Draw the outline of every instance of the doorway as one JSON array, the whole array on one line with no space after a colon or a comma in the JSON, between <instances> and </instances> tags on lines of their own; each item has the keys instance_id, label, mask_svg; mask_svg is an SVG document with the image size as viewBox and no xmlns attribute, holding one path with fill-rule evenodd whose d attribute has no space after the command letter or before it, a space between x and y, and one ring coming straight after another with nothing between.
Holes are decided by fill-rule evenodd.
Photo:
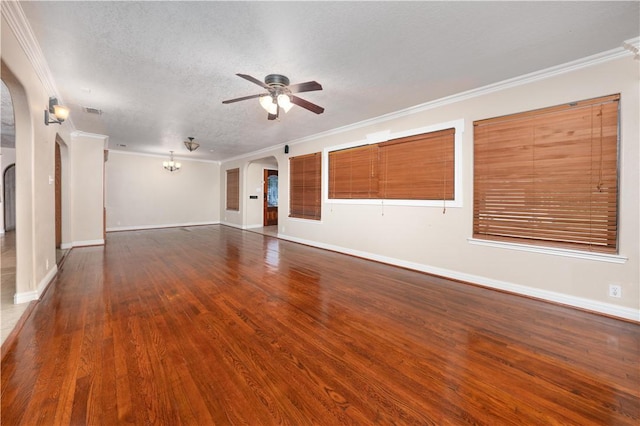
<instances>
[{"instance_id":1,"label":"doorway","mask_svg":"<svg viewBox=\"0 0 640 426\"><path fill-rule=\"evenodd\" d=\"M266 169L264 171L264 186L263 225L266 226L278 225L278 170Z\"/></svg>"},{"instance_id":2,"label":"doorway","mask_svg":"<svg viewBox=\"0 0 640 426\"><path fill-rule=\"evenodd\" d=\"M12 164L5 169L3 178L4 186L3 185L4 191L3 197L4 201L4 224L6 233L7 232L16 230L16 195L15 164Z\"/></svg>"},{"instance_id":3,"label":"doorway","mask_svg":"<svg viewBox=\"0 0 640 426\"><path fill-rule=\"evenodd\" d=\"M55 241L56 249L60 249L62 240L62 183L61 172L62 168L61 161L61 152L59 143L57 141L55 144Z\"/></svg>"}]
</instances>

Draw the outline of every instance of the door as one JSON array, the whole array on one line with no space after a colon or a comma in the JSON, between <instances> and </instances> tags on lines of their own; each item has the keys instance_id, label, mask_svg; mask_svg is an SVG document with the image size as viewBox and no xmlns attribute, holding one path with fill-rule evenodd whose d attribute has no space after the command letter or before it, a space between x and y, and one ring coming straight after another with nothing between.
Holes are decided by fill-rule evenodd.
<instances>
[{"instance_id":1,"label":"door","mask_svg":"<svg viewBox=\"0 0 640 426\"><path fill-rule=\"evenodd\" d=\"M270 170L264 169L264 205L263 209L264 213L264 218L263 225L266 226L278 225L278 170Z\"/></svg>"}]
</instances>

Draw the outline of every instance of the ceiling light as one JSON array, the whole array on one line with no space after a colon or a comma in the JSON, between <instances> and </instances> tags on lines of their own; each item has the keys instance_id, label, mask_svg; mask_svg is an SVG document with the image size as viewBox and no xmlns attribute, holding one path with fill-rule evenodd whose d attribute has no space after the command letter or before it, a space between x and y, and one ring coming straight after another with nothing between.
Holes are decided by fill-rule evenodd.
<instances>
[{"instance_id":1,"label":"ceiling light","mask_svg":"<svg viewBox=\"0 0 640 426\"><path fill-rule=\"evenodd\" d=\"M199 143L193 141L194 138L192 137L188 137L188 141L184 141L185 147L191 152L195 151L200 145Z\"/></svg>"},{"instance_id":2,"label":"ceiling light","mask_svg":"<svg viewBox=\"0 0 640 426\"><path fill-rule=\"evenodd\" d=\"M274 98L270 95L260 96L259 101L261 105L269 114L276 115L277 113L278 104L276 103Z\"/></svg>"},{"instance_id":3,"label":"ceiling light","mask_svg":"<svg viewBox=\"0 0 640 426\"><path fill-rule=\"evenodd\" d=\"M174 161L173 154L174 151L170 151L170 160L168 161L164 161L163 164L164 169L169 170L167 171L173 172L179 170L181 167L181 163L177 162Z\"/></svg>"},{"instance_id":4,"label":"ceiling light","mask_svg":"<svg viewBox=\"0 0 640 426\"><path fill-rule=\"evenodd\" d=\"M44 119L45 125L54 124L60 124L69 117L69 109L66 107L58 104L57 98L51 96L49 99L49 108L44 110ZM51 120L52 115L55 119Z\"/></svg>"}]
</instances>

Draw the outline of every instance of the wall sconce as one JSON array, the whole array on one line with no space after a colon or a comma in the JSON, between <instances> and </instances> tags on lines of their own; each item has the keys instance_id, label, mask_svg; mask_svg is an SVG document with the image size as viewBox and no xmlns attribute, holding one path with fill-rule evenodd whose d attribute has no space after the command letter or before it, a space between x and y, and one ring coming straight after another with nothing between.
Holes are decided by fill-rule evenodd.
<instances>
[{"instance_id":1,"label":"wall sconce","mask_svg":"<svg viewBox=\"0 0 640 426\"><path fill-rule=\"evenodd\" d=\"M69 114L69 109L66 107L58 104L57 98L53 97L50 97L48 111L46 108L44 111L44 121L45 125L54 124L61 124L64 120L68 118ZM56 119L50 120L51 115Z\"/></svg>"},{"instance_id":2,"label":"wall sconce","mask_svg":"<svg viewBox=\"0 0 640 426\"><path fill-rule=\"evenodd\" d=\"M174 151L170 151L170 161L164 161L163 164L164 169L169 170L167 171L173 172L179 170L181 167L181 163L177 162L174 161L173 154Z\"/></svg>"},{"instance_id":3,"label":"wall sconce","mask_svg":"<svg viewBox=\"0 0 640 426\"><path fill-rule=\"evenodd\" d=\"M188 137L188 141L184 141L184 144L187 149L191 152L195 151L200 145L199 143L193 141L194 138L192 137Z\"/></svg>"}]
</instances>

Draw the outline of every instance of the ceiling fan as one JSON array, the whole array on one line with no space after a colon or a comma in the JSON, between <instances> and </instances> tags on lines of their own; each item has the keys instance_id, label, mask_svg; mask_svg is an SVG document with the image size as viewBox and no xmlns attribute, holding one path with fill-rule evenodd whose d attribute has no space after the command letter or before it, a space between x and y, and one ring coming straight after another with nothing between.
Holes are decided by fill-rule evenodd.
<instances>
[{"instance_id":1,"label":"ceiling fan","mask_svg":"<svg viewBox=\"0 0 640 426\"><path fill-rule=\"evenodd\" d=\"M293 95L293 93L307 92L311 91L322 90L322 86L314 80L308 82L290 85L288 77L278 74L271 74L266 76L263 82L249 75L243 74L236 74L236 75L264 88L267 92L223 101L222 104L227 104L250 99L259 98L260 104L268 113L268 120L274 120L278 118L281 107L286 113L294 104L320 115L324 112L324 108L298 97Z\"/></svg>"}]
</instances>

